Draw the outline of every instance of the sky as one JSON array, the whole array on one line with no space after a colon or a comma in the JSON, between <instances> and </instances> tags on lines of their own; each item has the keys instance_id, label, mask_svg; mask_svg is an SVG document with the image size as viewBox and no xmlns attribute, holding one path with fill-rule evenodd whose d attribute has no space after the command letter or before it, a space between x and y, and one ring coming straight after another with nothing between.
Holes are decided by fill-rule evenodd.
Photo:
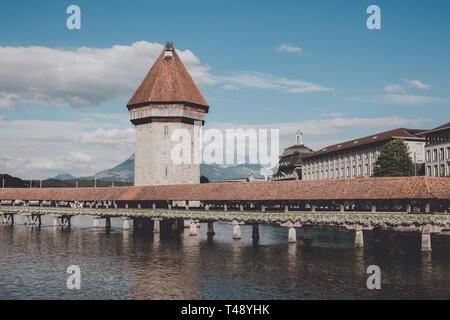
<instances>
[{"instance_id":1,"label":"sky","mask_svg":"<svg viewBox=\"0 0 450 320\"><path fill-rule=\"evenodd\" d=\"M400 127L429 129L448 122L450 117L450 21L448 17L450 2L446 0L417 1L413 0L379 1L374 0L316 1L101 1L17 1L3 0L0 15L0 160L0 171L24 178L48 178L60 173L87 176L119 164L134 152L134 128L130 123L126 104L167 41L172 41L182 60L210 106L206 121L207 128L279 128L281 149L294 143L296 129L302 128L306 146L317 149L342 141ZM66 21L70 15L65 12L70 5L78 5L81 11L81 30L68 30ZM370 15L365 10L371 5L379 6L381 14L381 29L368 30L366 22Z\"/></svg>"}]
</instances>

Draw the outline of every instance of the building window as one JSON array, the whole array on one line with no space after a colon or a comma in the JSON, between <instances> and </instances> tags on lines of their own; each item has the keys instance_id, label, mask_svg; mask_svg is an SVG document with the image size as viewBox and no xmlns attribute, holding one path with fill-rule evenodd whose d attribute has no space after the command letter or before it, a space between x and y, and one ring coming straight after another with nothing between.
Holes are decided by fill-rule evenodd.
<instances>
[{"instance_id":1,"label":"building window","mask_svg":"<svg viewBox=\"0 0 450 320\"><path fill-rule=\"evenodd\" d=\"M431 161L430 156L430 150L427 150L426 155L426 161L429 162Z\"/></svg>"},{"instance_id":2,"label":"building window","mask_svg":"<svg viewBox=\"0 0 450 320\"><path fill-rule=\"evenodd\" d=\"M433 154L432 159L432 161L437 161L437 149L433 149L433 153L431 154Z\"/></svg>"}]
</instances>

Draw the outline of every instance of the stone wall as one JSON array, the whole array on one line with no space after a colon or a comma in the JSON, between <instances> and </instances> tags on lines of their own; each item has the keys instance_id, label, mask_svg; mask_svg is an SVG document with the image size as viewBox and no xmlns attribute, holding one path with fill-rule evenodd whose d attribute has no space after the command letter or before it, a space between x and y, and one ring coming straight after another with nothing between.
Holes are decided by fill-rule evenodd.
<instances>
[{"instance_id":1,"label":"stone wall","mask_svg":"<svg viewBox=\"0 0 450 320\"><path fill-rule=\"evenodd\" d=\"M194 153L199 154L199 149L194 147L194 125L177 122L153 122L136 126L136 131L135 172L135 186L165 185L172 184L192 184L200 183L200 164L194 164ZM191 139L191 158L191 164L177 164L172 160L171 155L172 150L179 142L170 140L175 129L184 129L189 132Z\"/></svg>"}]
</instances>

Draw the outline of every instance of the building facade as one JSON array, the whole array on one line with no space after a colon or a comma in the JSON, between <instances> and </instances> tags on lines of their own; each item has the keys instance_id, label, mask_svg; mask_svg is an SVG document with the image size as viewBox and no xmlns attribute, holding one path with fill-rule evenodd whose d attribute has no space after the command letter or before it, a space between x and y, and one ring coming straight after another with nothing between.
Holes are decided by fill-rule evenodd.
<instances>
[{"instance_id":1,"label":"building facade","mask_svg":"<svg viewBox=\"0 0 450 320\"><path fill-rule=\"evenodd\" d=\"M425 130L400 128L365 137L344 142L326 147L318 151L303 156L303 162L302 179L307 180L330 179L338 179L362 177L370 177L373 173L376 161L380 153L383 146L388 142L397 139L402 139L408 147L411 158L416 164L416 168L425 162L425 154L424 150L425 142L425 137L420 133Z\"/></svg>"},{"instance_id":2,"label":"building facade","mask_svg":"<svg viewBox=\"0 0 450 320\"><path fill-rule=\"evenodd\" d=\"M296 135L295 144L285 149L280 157L278 165L275 173L272 177L272 180L276 181L283 180L297 180L302 179L302 169L303 161L302 159L304 155L309 154L313 152L313 150L305 146L303 142L303 135L301 130L297 130Z\"/></svg>"},{"instance_id":3,"label":"building facade","mask_svg":"<svg viewBox=\"0 0 450 320\"><path fill-rule=\"evenodd\" d=\"M199 143L200 126L204 125L205 115L210 108L181 61L171 43L168 43L126 106L130 112L130 120L136 126L135 149L135 186L141 186L200 183L200 147ZM188 147L179 151L188 153L188 155L177 154L177 159L184 156L188 161L180 162L174 159L172 152L182 143ZM174 134L178 136L182 131L187 135L173 140Z\"/></svg>"},{"instance_id":4,"label":"building facade","mask_svg":"<svg viewBox=\"0 0 450 320\"><path fill-rule=\"evenodd\" d=\"M449 176L450 174L450 122L426 132L424 132L426 144L425 145L425 172L426 176L438 177Z\"/></svg>"}]
</instances>

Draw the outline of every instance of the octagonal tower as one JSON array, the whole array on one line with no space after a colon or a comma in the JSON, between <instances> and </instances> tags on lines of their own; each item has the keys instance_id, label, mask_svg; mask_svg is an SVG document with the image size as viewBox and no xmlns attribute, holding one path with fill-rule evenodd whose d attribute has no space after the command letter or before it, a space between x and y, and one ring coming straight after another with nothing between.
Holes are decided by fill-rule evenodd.
<instances>
[{"instance_id":1,"label":"octagonal tower","mask_svg":"<svg viewBox=\"0 0 450 320\"><path fill-rule=\"evenodd\" d=\"M135 186L163 185L172 184L191 184L200 182L200 165L193 160L200 158L200 147L194 147L194 139L199 131L197 126L204 125L205 115L209 111L209 106L181 61L171 43L167 43L164 49L136 91L128 102L127 107L130 112L130 120L136 127L135 150ZM185 129L190 133L191 141L191 163L177 164L171 159L171 151L179 142L171 141L172 133L178 129Z\"/></svg>"}]
</instances>

